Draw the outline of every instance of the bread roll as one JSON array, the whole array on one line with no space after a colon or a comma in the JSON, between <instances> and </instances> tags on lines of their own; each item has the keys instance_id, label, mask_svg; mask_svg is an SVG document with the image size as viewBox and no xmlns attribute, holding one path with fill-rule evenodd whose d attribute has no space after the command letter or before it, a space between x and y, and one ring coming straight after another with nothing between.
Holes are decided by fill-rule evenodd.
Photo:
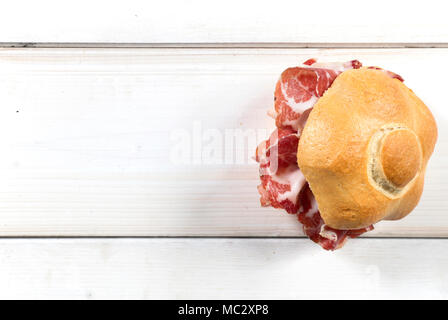
<instances>
[{"instance_id":1,"label":"bread roll","mask_svg":"<svg viewBox=\"0 0 448 320\"><path fill-rule=\"evenodd\" d=\"M363 228L382 220L393 220L402 218L414 209L419 201L423 188L426 167L435 145L437 137L436 123L432 114L422 101L398 79L391 78L387 73L380 70L363 68L345 71L337 77L332 85L314 106L300 138L297 156L298 164L315 195L322 218L327 225L336 229L356 229Z\"/></svg>"}]
</instances>

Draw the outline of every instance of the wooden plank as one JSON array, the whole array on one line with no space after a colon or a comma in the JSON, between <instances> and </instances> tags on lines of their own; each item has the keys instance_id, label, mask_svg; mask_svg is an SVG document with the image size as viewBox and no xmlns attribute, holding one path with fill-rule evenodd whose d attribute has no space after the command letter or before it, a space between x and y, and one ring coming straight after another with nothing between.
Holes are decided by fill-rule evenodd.
<instances>
[{"instance_id":1,"label":"wooden plank","mask_svg":"<svg viewBox=\"0 0 448 320\"><path fill-rule=\"evenodd\" d=\"M442 85L448 72L448 49L232 49L0 49L0 151L0 235L5 236L296 236L301 234L296 218L269 208L260 208L257 194L258 172L256 163L250 158L258 142L266 138L274 123L265 114L272 105L274 85L282 69L312 57L328 60L344 60L356 58L368 65L378 65L401 74L412 89L430 106L438 121L440 135L435 153L430 163L425 191L419 207L407 218L398 222L385 222L378 224L373 236L448 236L448 183L448 117L445 94ZM247 132L253 139L234 141L230 136ZM177 156L183 149L185 157Z\"/></svg>"},{"instance_id":2,"label":"wooden plank","mask_svg":"<svg viewBox=\"0 0 448 320\"><path fill-rule=\"evenodd\" d=\"M199 299L389 299L448 299L447 254L448 240L374 239L360 239L352 241L343 249L332 253L324 251L307 239L122 239L10 240L2 239L0 243L0 299Z\"/></svg>"},{"instance_id":3,"label":"wooden plank","mask_svg":"<svg viewBox=\"0 0 448 320\"><path fill-rule=\"evenodd\" d=\"M358 1L352 0L326 1L320 0L309 2L289 0L267 1L245 1L231 0L215 4L206 0L183 1L179 0L161 1L130 0L113 2L104 0L91 1L85 0L69 1L43 0L36 2L21 0L4 0L0 12L0 41L33 43L37 42L114 43L284 43L300 43L304 44L323 43L433 43L448 42L448 25L446 21L444 3L436 0L427 0L424 5L407 1L375 1L374 5L365 8Z\"/></svg>"}]
</instances>

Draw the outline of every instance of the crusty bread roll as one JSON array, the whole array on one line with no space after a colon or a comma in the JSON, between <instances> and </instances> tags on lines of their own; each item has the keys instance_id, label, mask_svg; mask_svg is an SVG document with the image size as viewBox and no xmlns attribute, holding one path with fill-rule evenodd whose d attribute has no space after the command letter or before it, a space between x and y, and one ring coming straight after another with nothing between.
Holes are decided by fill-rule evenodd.
<instances>
[{"instance_id":1,"label":"crusty bread roll","mask_svg":"<svg viewBox=\"0 0 448 320\"><path fill-rule=\"evenodd\" d=\"M402 218L412 211L419 201L423 188L426 165L433 151L437 137L437 128L433 115L421 100L399 80L391 78L387 73L380 70L362 68L345 71L337 77L333 84L315 105L308 119L300 138L297 156L298 163L317 201L322 218L327 225L336 229L356 229L366 227L381 220L393 220Z\"/></svg>"}]
</instances>

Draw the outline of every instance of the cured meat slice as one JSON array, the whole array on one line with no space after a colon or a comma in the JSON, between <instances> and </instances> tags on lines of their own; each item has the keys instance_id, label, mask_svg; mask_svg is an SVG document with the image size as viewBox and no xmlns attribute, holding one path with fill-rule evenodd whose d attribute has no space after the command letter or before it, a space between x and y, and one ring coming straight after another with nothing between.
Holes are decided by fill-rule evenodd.
<instances>
[{"instance_id":1,"label":"cured meat slice","mask_svg":"<svg viewBox=\"0 0 448 320\"><path fill-rule=\"evenodd\" d=\"M313 241L317 243L327 250L334 250L343 246L348 238L355 238L366 232L370 231L374 229L373 224L367 228L352 230L338 230L325 225L318 209L316 201L307 183L306 184L299 195L301 206L299 209L298 218L303 225L304 233Z\"/></svg>"},{"instance_id":2,"label":"cured meat slice","mask_svg":"<svg viewBox=\"0 0 448 320\"><path fill-rule=\"evenodd\" d=\"M394 78L400 80L402 82L404 82L404 79L399 75L393 72L380 68L380 67L371 66L367 68L370 69L380 70L384 72L392 78Z\"/></svg>"},{"instance_id":3,"label":"cured meat slice","mask_svg":"<svg viewBox=\"0 0 448 320\"><path fill-rule=\"evenodd\" d=\"M289 214L297 213L300 204L298 201L298 195L305 183L305 179L297 164L296 154L299 140L296 132L288 128L274 130L269 139L258 146L256 153L256 159L260 164L260 174L261 184L257 187L261 197L260 201L262 206L272 206L275 208L284 208Z\"/></svg>"},{"instance_id":4,"label":"cured meat slice","mask_svg":"<svg viewBox=\"0 0 448 320\"><path fill-rule=\"evenodd\" d=\"M276 127L281 128L287 127L298 130L298 120L303 112L312 107L323 94L327 90L338 75L345 70L355 68L361 68L361 63L355 60L344 63L329 63L323 64L317 63L315 59L309 59L300 67L287 68L281 75L277 83L275 90L275 96L274 115L276 122Z\"/></svg>"}]
</instances>

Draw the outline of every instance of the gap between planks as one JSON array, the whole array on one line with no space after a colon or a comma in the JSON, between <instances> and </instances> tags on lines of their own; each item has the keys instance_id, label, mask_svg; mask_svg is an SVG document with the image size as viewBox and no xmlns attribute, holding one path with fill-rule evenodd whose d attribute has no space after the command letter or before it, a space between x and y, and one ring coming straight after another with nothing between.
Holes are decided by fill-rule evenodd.
<instances>
[{"instance_id":1,"label":"gap between planks","mask_svg":"<svg viewBox=\"0 0 448 320\"><path fill-rule=\"evenodd\" d=\"M290 236L216 236L81 236L49 236L0 236L0 241L5 240L28 240L26 239L35 240L45 239L52 240L77 239L81 240L96 239L100 240L103 239L107 240L110 239L138 239L147 240L156 239L179 240L193 240L197 239L210 240L303 240L309 239L304 236L298 236L294 237ZM402 236L365 236L365 235L349 241L356 241L361 239L398 240L448 240L448 237L442 236L424 236L420 237Z\"/></svg>"},{"instance_id":2,"label":"gap between planks","mask_svg":"<svg viewBox=\"0 0 448 320\"><path fill-rule=\"evenodd\" d=\"M367 43L305 43L299 42L295 43L291 42L281 43L272 42L242 43L157 43L87 43L73 43L69 42L65 43L51 42L0 42L0 48L137 48L196 48L198 49L203 48L224 49L229 48L233 49L238 48L254 48L258 49L275 48L307 48L318 49L323 48L327 49L330 48L341 49L354 48L358 49L363 48L379 49L384 48L448 48L448 42L434 43L377 43L373 42Z\"/></svg>"}]
</instances>

